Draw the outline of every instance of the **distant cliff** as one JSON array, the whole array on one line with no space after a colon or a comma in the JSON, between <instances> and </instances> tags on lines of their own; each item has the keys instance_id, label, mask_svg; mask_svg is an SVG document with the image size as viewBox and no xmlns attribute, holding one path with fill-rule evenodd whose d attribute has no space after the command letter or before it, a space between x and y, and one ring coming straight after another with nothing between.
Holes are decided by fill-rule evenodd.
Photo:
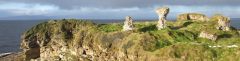
<instances>
[{"instance_id":1,"label":"distant cliff","mask_svg":"<svg viewBox=\"0 0 240 61\"><path fill-rule=\"evenodd\" d=\"M240 38L238 31L231 27L231 30L227 31L224 31L216 29L216 26L218 26L217 22L213 20L209 22L183 21L171 22L167 22L167 27L159 31L156 27L156 22L137 22L133 24L136 29L129 31L122 31L123 24L119 23L109 24L97 24L87 21L83 20L69 19L64 19L62 20L51 20L47 22L41 23L35 26L27 31L22 35L22 39L21 48L23 50L17 60L30 60L63 61L110 61L119 61L160 61L196 61L200 60L207 61L215 61L213 60L222 61L238 61L240 56L240 51L238 46L240 46ZM207 35L213 35L217 37L216 40L209 39ZM203 34L201 38L200 34Z\"/></svg>"}]
</instances>

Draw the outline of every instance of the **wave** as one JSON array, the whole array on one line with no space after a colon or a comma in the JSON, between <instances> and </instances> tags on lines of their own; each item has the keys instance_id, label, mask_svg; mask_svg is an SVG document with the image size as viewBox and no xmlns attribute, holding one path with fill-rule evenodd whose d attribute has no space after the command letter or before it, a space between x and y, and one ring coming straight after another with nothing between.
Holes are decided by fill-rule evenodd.
<instances>
[{"instance_id":1,"label":"wave","mask_svg":"<svg viewBox=\"0 0 240 61\"><path fill-rule=\"evenodd\" d=\"M1 52L0 57L2 57L12 54L12 52L7 52L9 53L2 53Z\"/></svg>"}]
</instances>

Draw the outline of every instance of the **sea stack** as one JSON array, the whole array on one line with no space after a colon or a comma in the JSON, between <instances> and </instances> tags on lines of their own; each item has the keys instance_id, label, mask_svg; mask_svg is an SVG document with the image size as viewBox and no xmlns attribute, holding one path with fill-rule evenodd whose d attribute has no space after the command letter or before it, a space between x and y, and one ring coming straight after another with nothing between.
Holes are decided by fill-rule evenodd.
<instances>
[{"instance_id":1,"label":"sea stack","mask_svg":"<svg viewBox=\"0 0 240 61\"><path fill-rule=\"evenodd\" d=\"M229 31L230 29L230 18L228 17L223 16L219 16L217 17L218 23L217 29L225 31Z\"/></svg>"},{"instance_id":2,"label":"sea stack","mask_svg":"<svg viewBox=\"0 0 240 61\"><path fill-rule=\"evenodd\" d=\"M126 31L133 30L133 26L134 28L133 23L132 17L128 16L125 18L124 26L123 27L123 31Z\"/></svg>"},{"instance_id":3,"label":"sea stack","mask_svg":"<svg viewBox=\"0 0 240 61\"><path fill-rule=\"evenodd\" d=\"M167 7L161 7L163 8L158 8L156 11L157 15L158 13L159 19L157 26L158 30L160 30L166 27L166 19L167 15L169 12L169 8Z\"/></svg>"}]
</instances>

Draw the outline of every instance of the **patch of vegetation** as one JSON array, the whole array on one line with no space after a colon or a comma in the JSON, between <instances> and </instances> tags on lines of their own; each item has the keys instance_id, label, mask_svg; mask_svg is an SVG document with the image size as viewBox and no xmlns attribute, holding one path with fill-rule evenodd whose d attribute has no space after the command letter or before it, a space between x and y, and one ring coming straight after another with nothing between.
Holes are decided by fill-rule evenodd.
<instances>
[{"instance_id":1,"label":"patch of vegetation","mask_svg":"<svg viewBox=\"0 0 240 61\"><path fill-rule=\"evenodd\" d=\"M145 32L149 31L153 31L157 30L157 29L156 25L151 25L153 24L145 26L144 27L139 29L139 31Z\"/></svg>"},{"instance_id":2,"label":"patch of vegetation","mask_svg":"<svg viewBox=\"0 0 240 61\"><path fill-rule=\"evenodd\" d=\"M60 38L66 39L65 42L69 42L66 40L70 40L73 39L73 32L78 29L80 29L76 27L85 26L81 28L93 28L95 24L92 22L84 20L70 19L64 19L60 20L49 20L51 21L41 23L35 26L24 33L25 38L23 38L29 40L27 41L32 41L32 39L37 39L35 38L41 39L37 41L44 40L44 42L41 41L42 44L43 42L43 46L44 45L48 44L49 40L52 40L50 39L54 36L58 36ZM57 33L57 35L54 34ZM33 40L36 41L38 40Z\"/></svg>"},{"instance_id":3,"label":"patch of vegetation","mask_svg":"<svg viewBox=\"0 0 240 61\"><path fill-rule=\"evenodd\" d=\"M100 24L99 23L98 28L100 31L108 32L121 31L122 30L122 26L124 25L120 24Z\"/></svg>"}]
</instances>

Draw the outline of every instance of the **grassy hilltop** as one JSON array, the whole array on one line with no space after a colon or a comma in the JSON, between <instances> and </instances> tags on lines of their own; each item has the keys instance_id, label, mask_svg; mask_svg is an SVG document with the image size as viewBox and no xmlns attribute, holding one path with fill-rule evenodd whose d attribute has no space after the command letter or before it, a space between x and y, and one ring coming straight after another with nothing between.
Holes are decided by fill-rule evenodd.
<instances>
[{"instance_id":1,"label":"grassy hilltop","mask_svg":"<svg viewBox=\"0 0 240 61\"><path fill-rule=\"evenodd\" d=\"M125 60L129 61L133 60L162 61L172 61L170 60L179 61L240 61L240 47L228 47L231 46L240 46L240 36L237 30L232 27L230 31L225 31L217 30L215 26L217 22L213 19L209 22L198 22L189 20L185 20L173 22L167 21L167 28L161 30L157 30L156 26L157 22L134 22L135 29L132 31L122 31L123 23L99 24L92 23L86 20L68 19L62 20L52 20L47 22L41 23L33 27L23 34L22 39L21 47L25 52L24 56L26 61L31 59L52 60L69 60L73 61L86 60ZM216 41L198 37L201 31L206 31L210 33L215 33L218 37ZM61 54L64 57L60 57Z\"/></svg>"}]
</instances>

